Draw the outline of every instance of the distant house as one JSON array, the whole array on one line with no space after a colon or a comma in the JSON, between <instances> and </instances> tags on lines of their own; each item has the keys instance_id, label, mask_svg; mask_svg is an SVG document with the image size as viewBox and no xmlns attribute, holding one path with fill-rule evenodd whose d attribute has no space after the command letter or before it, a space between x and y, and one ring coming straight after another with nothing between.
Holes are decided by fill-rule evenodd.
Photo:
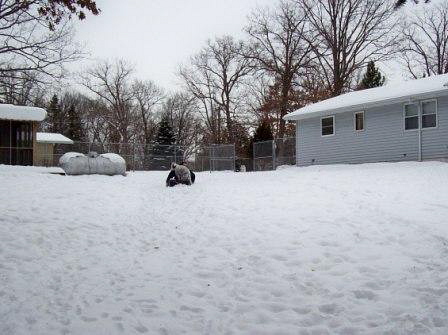
<instances>
[{"instance_id":1,"label":"distant house","mask_svg":"<svg viewBox=\"0 0 448 335\"><path fill-rule=\"evenodd\" d=\"M17 165L33 165L33 160L36 142L36 134L38 123L44 120L47 114L44 109L35 107L18 106L7 104L0 104L0 164Z\"/></svg>"},{"instance_id":2,"label":"distant house","mask_svg":"<svg viewBox=\"0 0 448 335\"><path fill-rule=\"evenodd\" d=\"M39 166L53 166L58 164L55 161L55 156L54 152L54 148L56 144L64 144L71 145L75 142L61 134L57 133L50 133L36 132L36 142L34 154L34 165Z\"/></svg>"},{"instance_id":3,"label":"distant house","mask_svg":"<svg viewBox=\"0 0 448 335\"><path fill-rule=\"evenodd\" d=\"M315 164L354 163L413 160L448 159L448 75L439 75L416 80L348 93L307 106L289 114L284 119L296 121L296 163L301 166Z\"/></svg>"}]
</instances>

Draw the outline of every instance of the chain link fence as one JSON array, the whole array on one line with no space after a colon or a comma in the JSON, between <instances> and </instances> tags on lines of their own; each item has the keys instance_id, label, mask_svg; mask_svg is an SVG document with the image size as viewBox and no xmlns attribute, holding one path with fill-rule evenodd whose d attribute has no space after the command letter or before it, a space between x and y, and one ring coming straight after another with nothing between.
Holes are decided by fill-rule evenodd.
<instances>
[{"instance_id":1,"label":"chain link fence","mask_svg":"<svg viewBox=\"0 0 448 335\"><path fill-rule=\"evenodd\" d=\"M253 142L253 171L260 171L275 170L278 166L285 165L294 165L296 162L296 142L294 137L287 137L267 141Z\"/></svg>"},{"instance_id":2,"label":"chain link fence","mask_svg":"<svg viewBox=\"0 0 448 335\"><path fill-rule=\"evenodd\" d=\"M86 154L93 151L99 154L106 153L115 153L121 155L126 161L128 170L169 170L171 162L179 163L184 162L195 171L262 171L273 170L282 165L294 165L296 161L296 146L294 137L290 137L253 143L253 158L236 157L235 144L220 144L189 146L172 145L125 143L98 143L76 142L72 144L47 144L39 146L34 155L34 164L38 166L58 166L60 157L67 152L78 152Z\"/></svg>"},{"instance_id":3,"label":"chain link fence","mask_svg":"<svg viewBox=\"0 0 448 335\"><path fill-rule=\"evenodd\" d=\"M75 142L72 144L50 144L40 145L34 154L34 165L51 167L59 165L59 160L62 155L68 152L79 152L85 154L93 151L99 154L106 153L116 153L123 157L126 161L128 170L169 170L172 162L180 163L184 162L191 168L196 171L221 171L228 170L235 171L235 164L236 160L234 144L218 144L197 146L163 145L155 143L151 144L123 143L99 143Z\"/></svg>"}]
</instances>

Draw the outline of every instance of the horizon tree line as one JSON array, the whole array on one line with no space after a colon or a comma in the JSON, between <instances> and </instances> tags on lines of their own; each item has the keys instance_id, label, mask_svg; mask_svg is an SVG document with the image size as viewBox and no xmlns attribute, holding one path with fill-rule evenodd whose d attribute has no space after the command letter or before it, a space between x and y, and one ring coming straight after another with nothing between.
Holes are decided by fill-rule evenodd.
<instances>
[{"instance_id":1,"label":"horizon tree line","mask_svg":"<svg viewBox=\"0 0 448 335\"><path fill-rule=\"evenodd\" d=\"M235 143L239 153L244 154L258 126L269 127L274 137L285 137L293 134L294 128L282 119L286 114L305 105L350 91L383 85L386 79L375 64L399 59L409 76L416 78L448 72L448 4L425 4L425 11L403 11L405 1L361 0L283 0L272 6L254 9L248 17L243 41L230 36L221 36L211 39L177 71L183 85L175 91L168 93L151 80L139 78L135 70L126 60L100 61L80 73L78 81L87 93L83 93L73 89L62 89L66 63L76 61L84 56L73 41L74 32L70 22L73 18L85 19L87 13L97 16L100 12L94 1L58 1L44 0L26 1L0 0L0 19L2 35L11 38L27 32L34 36L26 41L18 39L17 45L0 48L0 98L4 103L31 104L47 108L50 117L42 124L42 129L61 132L79 141L150 144L156 141L162 120L168 121L176 143L183 146L192 146L204 143ZM17 6L12 13L6 13L4 5L25 5L23 12ZM16 22L9 26L5 22Z\"/></svg>"}]
</instances>

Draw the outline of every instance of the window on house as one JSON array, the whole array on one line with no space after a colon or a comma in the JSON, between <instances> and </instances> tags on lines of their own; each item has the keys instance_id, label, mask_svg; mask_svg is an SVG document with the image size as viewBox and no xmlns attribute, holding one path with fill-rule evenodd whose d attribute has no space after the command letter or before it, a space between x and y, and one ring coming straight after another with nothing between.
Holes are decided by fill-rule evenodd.
<instances>
[{"instance_id":1,"label":"window on house","mask_svg":"<svg viewBox=\"0 0 448 335\"><path fill-rule=\"evenodd\" d=\"M419 129L419 121L418 104L406 104L405 107L405 130Z\"/></svg>"},{"instance_id":2,"label":"window on house","mask_svg":"<svg viewBox=\"0 0 448 335\"><path fill-rule=\"evenodd\" d=\"M321 132L322 136L325 136L334 135L334 116L329 116L331 117L323 117L321 120Z\"/></svg>"},{"instance_id":3,"label":"window on house","mask_svg":"<svg viewBox=\"0 0 448 335\"><path fill-rule=\"evenodd\" d=\"M355 129L356 131L360 131L364 130L364 112L357 112L354 114L355 120Z\"/></svg>"},{"instance_id":4,"label":"window on house","mask_svg":"<svg viewBox=\"0 0 448 335\"><path fill-rule=\"evenodd\" d=\"M422 128L429 128L436 127L437 123L437 105L435 100L430 100L432 101L423 101L422 104Z\"/></svg>"}]
</instances>

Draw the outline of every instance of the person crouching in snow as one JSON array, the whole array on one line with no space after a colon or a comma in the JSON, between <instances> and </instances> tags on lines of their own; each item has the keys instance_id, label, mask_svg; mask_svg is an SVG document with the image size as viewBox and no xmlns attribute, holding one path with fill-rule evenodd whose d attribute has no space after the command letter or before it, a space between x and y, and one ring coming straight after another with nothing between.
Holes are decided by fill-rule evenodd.
<instances>
[{"instance_id":1,"label":"person crouching in snow","mask_svg":"<svg viewBox=\"0 0 448 335\"><path fill-rule=\"evenodd\" d=\"M190 171L186 165L180 164L172 163L170 172L166 180L166 186L168 187L172 187L178 184L191 185L194 181L194 176L193 172Z\"/></svg>"}]
</instances>

